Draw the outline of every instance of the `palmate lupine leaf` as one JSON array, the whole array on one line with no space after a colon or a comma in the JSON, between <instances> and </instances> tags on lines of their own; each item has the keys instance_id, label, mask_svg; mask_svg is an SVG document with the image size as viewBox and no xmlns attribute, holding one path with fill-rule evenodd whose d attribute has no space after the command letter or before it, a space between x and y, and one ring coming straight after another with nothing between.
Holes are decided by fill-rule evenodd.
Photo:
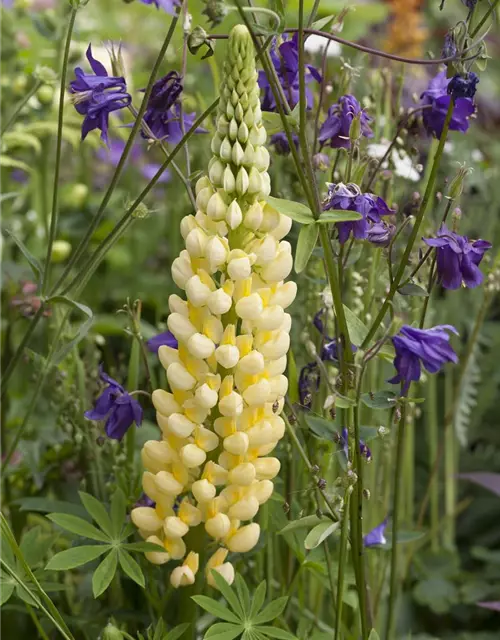
<instances>
[{"instance_id":1,"label":"palmate lupine leaf","mask_svg":"<svg viewBox=\"0 0 500 640\"><path fill-rule=\"evenodd\" d=\"M280 616L286 607L288 597L281 597L274 600L262 609L265 600L266 588L266 582L262 581L257 588L252 599L248 588L242 577L238 574L235 579L236 594L225 580L217 571L213 570L212 574L217 587L224 597L232 610L216 599L205 596L193 596L192 599L200 606L215 617L225 621L216 623L210 627L204 635L205 639L229 640L239 637L250 639L274 638L295 639L294 635L282 629L264 624L271 622Z\"/></svg>"},{"instance_id":2,"label":"palmate lupine leaf","mask_svg":"<svg viewBox=\"0 0 500 640\"><path fill-rule=\"evenodd\" d=\"M125 543L134 529L126 521L126 499L121 489L117 488L112 498L110 512L94 497L84 492L79 492L82 502L86 510L100 528L83 519L73 515L60 513L49 514L48 518L62 528L71 533L104 544L81 545L57 553L48 563L46 569L62 571L76 568L95 560L104 554L107 554L94 572L92 580L94 598L99 597L109 586L119 566L126 575L140 586L145 588L145 579L139 564L128 552L164 551L163 547L144 542L134 543Z\"/></svg>"}]
</instances>

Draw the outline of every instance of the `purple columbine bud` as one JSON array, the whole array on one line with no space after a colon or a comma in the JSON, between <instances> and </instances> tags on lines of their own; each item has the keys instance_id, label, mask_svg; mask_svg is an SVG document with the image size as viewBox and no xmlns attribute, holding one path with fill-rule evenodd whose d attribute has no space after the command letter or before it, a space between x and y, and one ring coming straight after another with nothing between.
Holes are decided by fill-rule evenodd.
<instances>
[{"instance_id":1,"label":"purple columbine bud","mask_svg":"<svg viewBox=\"0 0 500 640\"><path fill-rule=\"evenodd\" d=\"M476 92L477 86L479 82L479 77L473 72L469 72L464 76L457 74L451 79L448 85L447 93L452 96L454 100L461 98L473 98Z\"/></svg>"}]
</instances>

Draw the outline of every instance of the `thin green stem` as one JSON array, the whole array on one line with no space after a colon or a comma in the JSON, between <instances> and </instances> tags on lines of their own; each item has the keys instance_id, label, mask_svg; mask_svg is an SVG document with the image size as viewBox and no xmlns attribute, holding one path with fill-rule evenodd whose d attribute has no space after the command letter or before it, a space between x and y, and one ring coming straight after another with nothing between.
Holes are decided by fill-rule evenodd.
<instances>
[{"instance_id":1,"label":"thin green stem","mask_svg":"<svg viewBox=\"0 0 500 640\"><path fill-rule=\"evenodd\" d=\"M451 98L439 143L434 159L431 172L416 220L411 232L404 252L388 294L369 330L361 347L362 349L366 348L375 334L383 320L402 279L415 242L419 233L437 178L438 170L440 162L443 152L454 108L454 100Z\"/></svg>"},{"instance_id":2,"label":"thin green stem","mask_svg":"<svg viewBox=\"0 0 500 640\"><path fill-rule=\"evenodd\" d=\"M32 396L22 422L17 431L2 462L1 477L3 477L13 455L34 411L39 397L52 366L51 361L63 332L66 321L71 312L68 312L58 328L53 340L49 354L35 384L35 390Z\"/></svg>"},{"instance_id":3,"label":"thin green stem","mask_svg":"<svg viewBox=\"0 0 500 640\"><path fill-rule=\"evenodd\" d=\"M42 318L45 310L45 304L42 302L35 315L32 319L24 336L21 342L13 356L10 360L8 366L2 374L0 381L1 398L2 400L7 389L7 384L20 359L32 336L40 319Z\"/></svg>"},{"instance_id":4,"label":"thin green stem","mask_svg":"<svg viewBox=\"0 0 500 640\"><path fill-rule=\"evenodd\" d=\"M61 163L64 119L64 104L66 92L66 84L69 56L72 35L78 9L77 7L71 10L67 31L64 50L61 77L59 101L58 119L56 149L52 203L52 207L47 245L47 250L42 282L41 284L42 292L42 296L46 293L49 281L52 249L57 231L59 212L59 180Z\"/></svg>"},{"instance_id":5,"label":"thin green stem","mask_svg":"<svg viewBox=\"0 0 500 640\"><path fill-rule=\"evenodd\" d=\"M282 417L285 423L286 429L292 441L292 443L296 448L308 471L311 473L313 472L313 466L294 429L287 418L285 413L282 413ZM338 521L338 516L329 499L324 489L317 487L331 515L335 521Z\"/></svg>"},{"instance_id":6,"label":"thin green stem","mask_svg":"<svg viewBox=\"0 0 500 640\"><path fill-rule=\"evenodd\" d=\"M106 253L105 248L111 246L124 232L129 224L134 220L133 215L135 211L158 181L173 159L182 148L186 140L190 138L205 119L218 105L218 99L216 99L199 117L186 134L173 149L152 179L122 217L114 228L102 242L101 244L88 259L80 271L63 290L66 293L82 282L82 273L84 278L87 282L89 278L88 274L95 271L102 258Z\"/></svg>"},{"instance_id":7,"label":"thin green stem","mask_svg":"<svg viewBox=\"0 0 500 640\"><path fill-rule=\"evenodd\" d=\"M117 185L136 137L140 130L142 121L159 69L171 40L178 20L178 15L175 15L172 20L164 42L159 53L149 79L144 95L143 99L131 132L107 190L97 211L83 238L73 253L67 264L65 269L51 291L51 295L55 293L66 279L73 267L78 261L88 246L105 213L108 204Z\"/></svg>"},{"instance_id":8,"label":"thin green stem","mask_svg":"<svg viewBox=\"0 0 500 640\"><path fill-rule=\"evenodd\" d=\"M406 416L406 403L402 406L400 422L398 426L397 439L396 459L394 468L393 497L392 534L391 563L390 587L388 607L386 623L385 640L392 640L398 587L398 548L397 539L399 526L400 504L401 482L402 469L404 461L404 436Z\"/></svg>"},{"instance_id":9,"label":"thin green stem","mask_svg":"<svg viewBox=\"0 0 500 640\"><path fill-rule=\"evenodd\" d=\"M342 520L339 553L339 559L337 581L337 601L336 608L335 631L334 640L341 640L340 632L342 619L343 597L345 570L347 555L348 527L349 517L348 519L350 493L348 489L344 497L344 515Z\"/></svg>"},{"instance_id":10,"label":"thin green stem","mask_svg":"<svg viewBox=\"0 0 500 640\"><path fill-rule=\"evenodd\" d=\"M476 26L469 35L473 39L479 32L490 16L495 10L498 4L499 0L494 0L491 4L489 8L481 19Z\"/></svg>"},{"instance_id":11,"label":"thin green stem","mask_svg":"<svg viewBox=\"0 0 500 640\"><path fill-rule=\"evenodd\" d=\"M4 135L10 128L14 124L21 112L24 107L33 96L38 90L42 84L41 80L37 80L33 86L28 92L18 103L15 107L11 115L7 118L5 123L2 127L0 133L0 137Z\"/></svg>"},{"instance_id":12,"label":"thin green stem","mask_svg":"<svg viewBox=\"0 0 500 640\"><path fill-rule=\"evenodd\" d=\"M40 640L49 640L49 638L45 632L33 609L29 604L25 603L26 608L30 617L38 632Z\"/></svg>"},{"instance_id":13,"label":"thin green stem","mask_svg":"<svg viewBox=\"0 0 500 640\"><path fill-rule=\"evenodd\" d=\"M428 431L428 450L430 467L436 464L439 438L438 427L437 386L436 376L430 376L428 383L427 403L428 411L427 421ZM439 551L439 488L437 483L433 483L430 498L430 522L431 550L435 552Z\"/></svg>"}]
</instances>

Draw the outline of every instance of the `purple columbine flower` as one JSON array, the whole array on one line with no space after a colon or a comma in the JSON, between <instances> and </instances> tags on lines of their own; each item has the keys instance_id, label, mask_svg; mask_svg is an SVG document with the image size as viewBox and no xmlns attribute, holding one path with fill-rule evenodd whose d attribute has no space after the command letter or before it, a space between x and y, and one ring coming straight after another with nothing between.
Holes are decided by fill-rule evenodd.
<instances>
[{"instance_id":1,"label":"purple columbine flower","mask_svg":"<svg viewBox=\"0 0 500 640\"><path fill-rule=\"evenodd\" d=\"M170 331L166 331L155 336L147 341L147 346L149 350L153 353L157 353L160 347L165 345L174 349L178 349L178 342L174 335Z\"/></svg>"},{"instance_id":2,"label":"purple columbine flower","mask_svg":"<svg viewBox=\"0 0 500 640\"><path fill-rule=\"evenodd\" d=\"M341 97L338 102L331 106L328 111L327 118L321 126L318 139L322 146L328 144L333 148L344 148L349 149L351 145L349 134L352 122L355 117L360 117L360 123L361 127L360 132L362 136L370 138L374 135L369 126L371 119L361 107L358 101L354 96L348 94Z\"/></svg>"},{"instance_id":3,"label":"purple columbine flower","mask_svg":"<svg viewBox=\"0 0 500 640\"><path fill-rule=\"evenodd\" d=\"M298 42L298 32L291 37L284 35L282 44L277 48L275 39L270 51L270 55L279 80L290 108L293 109L299 100L299 65ZM264 92L261 103L262 109L266 111L276 111L277 107L271 87L265 72L259 71L258 83L260 87ZM314 80L321 83L321 75L317 69L311 65L305 65L305 80L308 84ZM310 89L306 86L306 101L307 109L311 109L313 105L313 95Z\"/></svg>"},{"instance_id":4,"label":"purple columbine flower","mask_svg":"<svg viewBox=\"0 0 500 640\"><path fill-rule=\"evenodd\" d=\"M101 132L101 139L108 145L108 130L110 113L127 107L131 102L131 97L127 92L125 78L109 76L104 66L92 56L91 44L85 53L94 74L86 74L79 66L75 70L76 79L70 83L70 91L72 95L72 100L78 113L85 116L82 126L82 141L90 131L98 128Z\"/></svg>"},{"instance_id":5,"label":"purple columbine flower","mask_svg":"<svg viewBox=\"0 0 500 640\"><path fill-rule=\"evenodd\" d=\"M461 236L448 229L445 224L442 224L435 238L424 238L424 242L431 247L436 247L438 276L443 287L447 289L457 289L463 284L469 288L478 287L482 282L484 277L479 267L485 253L492 246L489 242L482 240L471 241L465 236Z\"/></svg>"},{"instance_id":6,"label":"purple columbine flower","mask_svg":"<svg viewBox=\"0 0 500 640\"><path fill-rule=\"evenodd\" d=\"M156 6L157 9L163 9L167 13L171 15L176 15L176 9L182 4L177 0L140 0L143 4Z\"/></svg>"},{"instance_id":7,"label":"purple columbine flower","mask_svg":"<svg viewBox=\"0 0 500 640\"><path fill-rule=\"evenodd\" d=\"M100 378L108 385L104 390L97 400L94 409L85 412L85 417L90 420L106 420L105 427L105 431L107 436L112 439L121 440L127 431L135 421L137 426L141 426L143 415L143 411L139 402L128 393L124 389L120 384L105 373L101 366L99 374Z\"/></svg>"},{"instance_id":8,"label":"purple columbine flower","mask_svg":"<svg viewBox=\"0 0 500 640\"><path fill-rule=\"evenodd\" d=\"M449 342L450 338L448 331L459 334L452 325L439 325L429 329L417 329L405 324L401 329L399 334L392 338L396 354L394 364L397 374L387 382L394 384L403 383L401 395L406 396L412 381L419 381L421 374L421 363L429 373L437 373L446 362L458 363L458 357Z\"/></svg>"},{"instance_id":9,"label":"purple columbine flower","mask_svg":"<svg viewBox=\"0 0 500 640\"><path fill-rule=\"evenodd\" d=\"M339 440L339 444L340 444L347 459L349 459L348 442L348 429L343 427ZM371 461L371 451L361 438L359 441L359 448L361 455L365 457L367 461Z\"/></svg>"},{"instance_id":10,"label":"purple columbine flower","mask_svg":"<svg viewBox=\"0 0 500 640\"><path fill-rule=\"evenodd\" d=\"M331 337L327 335L325 326L323 321L323 317L326 311L326 308L321 308L315 315L313 319L313 325L323 337L323 344L320 357L323 362L333 362L338 361L338 354L340 343L340 339ZM353 354L357 351L357 347L355 345L351 345Z\"/></svg>"},{"instance_id":11,"label":"purple columbine flower","mask_svg":"<svg viewBox=\"0 0 500 640\"><path fill-rule=\"evenodd\" d=\"M274 145L275 150L278 155L288 155L291 151L286 134L284 132L280 132L271 136L270 142ZM292 138L296 148L298 148L299 144L299 140L297 134L292 134Z\"/></svg>"},{"instance_id":12,"label":"purple columbine flower","mask_svg":"<svg viewBox=\"0 0 500 640\"><path fill-rule=\"evenodd\" d=\"M369 223L376 223L381 222L381 216L390 215L394 212L381 197L368 193L363 194L357 185L351 184L345 185L341 183L336 184L332 183L327 183L329 189L327 197L323 205L324 211L337 209L355 211L362 215L361 220L337 223L340 244L344 244L347 240L352 232L354 238L362 240L367 238L368 232L370 227Z\"/></svg>"},{"instance_id":13,"label":"purple columbine flower","mask_svg":"<svg viewBox=\"0 0 500 640\"><path fill-rule=\"evenodd\" d=\"M479 77L473 72L469 72L464 76L457 74L451 78L447 88L447 93L452 96L456 100L462 98L473 98L476 92L479 81Z\"/></svg>"},{"instance_id":14,"label":"purple columbine flower","mask_svg":"<svg viewBox=\"0 0 500 640\"><path fill-rule=\"evenodd\" d=\"M421 105L428 108L424 109L422 113L424 126L429 134L433 134L438 138L441 136L451 98L448 94L448 89L451 79L446 78L446 72L442 71L435 76L430 82L428 88L421 95ZM460 97L455 102L452 117L450 122L449 129L453 131L460 131L464 133L469 129L469 122L468 118L472 115L475 109L472 99L465 97Z\"/></svg>"},{"instance_id":15,"label":"purple columbine flower","mask_svg":"<svg viewBox=\"0 0 500 640\"><path fill-rule=\"evenodd\" d=\"M387 516L381 523L369 532L364 536L363 541L364 546L368 548L370 547L384 545L387 543L387 539L385 537L385 531L389 522Z\"/></svg>"},{"instance_id":16,"label":"purple columbine flower","mask_svg":"<svg viewBox=\"0 0 500 640\"><path fill-rule=\"evenodd\" d=\"M372 223L367 232L367 240L374 245L381 247L387 247L395 233L395 225L382 221L380 222Z\"/></svg>"},{"instance_id":17,"label":"purple columbine flower","mask_svg":"<svg viewBox=\"0 0 500 640\"><path fill-rule=\"evenodd\" d=\"M179 100L183 90L182 79L177 72L173 71L154 83L145 114L144 120L155 137L160 140L176 144L182 139L183 135L181 123L181 109ZM188 131L192 126L196 118L195 113L183 114L184 131ZM205 129L198 127L194 133L206 133ZM148 137L143 133L143 137Z\"/></svg>"}]
</instances>

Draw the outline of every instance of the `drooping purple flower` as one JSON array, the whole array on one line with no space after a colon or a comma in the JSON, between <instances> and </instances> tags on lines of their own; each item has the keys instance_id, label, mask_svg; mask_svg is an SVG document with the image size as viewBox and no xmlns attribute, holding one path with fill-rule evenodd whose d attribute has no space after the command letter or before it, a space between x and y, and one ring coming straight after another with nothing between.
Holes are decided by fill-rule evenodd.
<instances>
[{"instance_id":1,"label":"drooping purple flower","mask_svg":"<svg viewBox=\"0 0 500 640\"><path fill-rule=\"evenodd\" d=\"M450 337L448 332L458 333L452 325L439 325L429 329L417 329L405 324L398 334L392 338L396 354L394 364L397 374L387 382L394 384L402 383L402 396L406 395L412 381L419 381L421 374L421 363L429 373L437 373L446 362L458 363L458 357L449 342Z\"/></svg>"},{"instance_id":2,"label":"drooping purple flower","mask_svg":"<svg viewBox=\"0 0 500 640\"><path fill-rule=\"evenodd\" d=\"M312 404L312 394L318 390L320 382L320 375L317 363L315 361L304 366L300 371L298 383L300 404L305 408L310 409Z\"/></svg>"},{"instance_id":3,"label":"drooping purple flower","mask_svg":"<svg viewBox=\"0 0 500 640\"><path fill-rule=\"evenodd\" d=\"M314 168L320 171L327 171L330 166L330 160L327 154L323 153L316 153L312 159Z\"/></svg>"},{"instance_id":4,"label":"drooping purple flower","mask_svg":"<svg viewBox=\"0 0 500 640\"><path fill-rule=\"evenodd\" d=\"M326 119L321 126L318 139L322 146L328 144L333 148L344 148L349 149L351 145L349 134L352 123L355 117L360 117L360 132L362 136L370 138L374 135L368 124L373 120L361 107L358 101L354 96L348 94L341 97L338 102L332 105L329 109Z\"/></svg>"},{"instance_id":5,"label":"drooping purple flower","mask_svg":"<svg viewBox=\"0 0 500 640\"><path fill-rule=\"evenodd\" d=\"M327 197L323 205L323 210L345 210L356 211L362 215L361 219L353 221L337 223L340 244L344 244L347 240L352 232L354 238L362 240L367 238L370 223L376 223L381 222L381 216L390 215L394 212L381 197L374 194L367 193L363 194L357 185L351 184L345 185L342 183L335 184L330 182L328 185L329 190Z\"/></svg>"},{"instance_id":6,"label":"drooping purple flower","mask_svg":"<svg viewBox=\"0 0 500 640\"><path fill-rule=\"evenodd\" d=\"M156 139L175 144L179 142L183 136L181 121L181 114L180 97L183 90L182 79L177 72L173 71L154 83L144 117L145 122ZM184 131L188 131L192 126L196 118L195 113L182 114L184 127ZM194 133L206 133L205 129L198 127ZM143 137L148 137L143 131Z\"/></svg>"},{"instance_id":7,"label":"drooping purple flower","mask_svg":"<svg viewBox=\"0 0 500 640\"><path fill-rule=\"evenodd\" d=\"M451 97L448 93L448 87L451 81L446 76L446 71L441 71L430 82L428 88L421 95L421 105L427 107L422 111L424 126L429 134L433 134L439 138L442 132ZM467 97L461 97L456 100L451 119L449 129L453 131L460 131L464 133L469 129L469 122L468 118L472 115L475 109L472 99Z\"/></svg>"},{"instance_id":8,"label":"drooping purple flower","mask_svg":"<svg viewBox=\"0 0 500 640\"><path fill-rule=\"evenodd\" d=\"M164 345L170 347L174 349L178 349L178 342L174 335L170 331L166 331L155 336L147 341L147 346L149 350L153 353L157 353L160 347Z\"/></svg>"},{"instance_id":9,"label":"drooping purple flower","mask_svg":"<svg viewBox=\"0 0 500 640\"><path fill-rule=\"evenodd\" d=\"M298 42L298 33L294 33L291 38L285 34L281 45L277 48L275 39L270 51L270 55L279 80L290 108L293 109L299 100L299 65ZM266 111L277 111L276 102L268 79L265 72L260 70L258 80L259 87L265 91L261 101L262 109ZM321 73L312 65L307 64L305 68L305 81L308 85L313 79L321 83ZM307 109L311 109L313 105L313 95L310 89L306 86L306 101Z\"/></svg>"},{"instance_id":10,"label":"drooping purple flower","mask_svg":"<svg viewBox=\"0 0 500 640\"><path fill-rule=\"evenodd\" d=\"M367 232L367 240L376 246L387 247L395 233L395 226L384 221L372 223Z\"/></svg>"},{"instance_id":11,"label":"drooping purple flower","mask_svg":"<svg viewBox=\"0 0 500 640\"><path fill-rule=\"evenodd\" d=\"M179 0L140 0L143 4L156 6L157 9L163 9L167 13L171 15L175 15L177 9L181 4Z\"/></svg>"},{"instance_id":12,"label":"drooping purple flower","mask_svg":"<svg viewBox=\"0 0 500 640\"><path fill-rule=\"evenodd\" d=\"M131 102L131 97L127 92L125 78L109 76L104 66L92 56L91 44L89 44L86 55L94 75L85 73L79 66L75 70L76 79L70 82L70 91L72 95L72 100L78 113L85 116L82 126L82 141L90 131L98 128L101 132L101 139L108 145L108 130L110 113L127 107Z\"/></svg>"},{"instance_id":13,"label":"drooping purple flower","mask_svg":"<svg viewBox=\"0 0 500 640\"><path fill-rule=\"evenodd\" d=\"M448 229L443 223L437 233L437 237L425 239L426 244L432 247L436 247L438 276L443 287L447 289L458 289L463 284L470 289L478 286L483 282L483 275L479 266L486 251L492 246L489 242L482 240L471 241L465 236L461 236Z\"/></svg>"},{"instance_id":14,"label":"drooping purple flower","mask_svg":"<svg viewBox=\"0 0 500 640\"><path fill-rule=\"evenodd\" d=\"M473 72L469 72L464 76L457 74L450 79L447 89L447 93L452 96L456 100L462 98L473 98L476 92L479 81L479 77Z\"/></svg>"},{"instance_id":15,"label":"drooping purple flower","mask_svg":"<svg viewBox=\"0 0 500 640\"><path fill-rule=\"evenodd\" d=\"M363 541L364 546L368 548L370 547L384 545L387 543L387 539L385 537L385 531L389 522L387 516L379 525L374 528L364 536Z\"/></svg>"},{"instance_id":16,"label":"drooping purple flower","mask_svg":"<svg viewBox=\"0 0 500 640\"><path fill-rule=\"evenodd\" d=\"M104 390L97 400L93 409L85 412L85 417L90 420L106 420L105 427L105 431L107 436L112 439L121 440L127 431L135 421L137 426L141 426L143 415L143 411L139 402L128 393L124 389L118 382L105 373L101 366L99 374L101 380L108 385Z\"/></svg>"},{"instance_id":17,"label":"drooping purple flower","mask_svg":"<svg viewBox=\"0 0 500 640\"><path fill-rule=\"evenodd\" d=\"M280 132L271 136L270 142L274 145L275 150L278 155L288 155L291 151L286 134L284 132ZM292 134L292 138L296 148L298 148L299 142L298 136L296 134Z\"/></svg>"},{"instance_id":18,"label":"drooping purple flower","mask_svg":"<svg viewBox=\"0 0 500 640\"><path fill-rule=\"evenodd\" d=\"M348 438L348 429L343 427L340 437L339 442L347 459L349 459ZM365 457L367 461L371 461L371 451L361 438L359 441L359 450L361 455Z\"/></svg>"}]
</instances>

